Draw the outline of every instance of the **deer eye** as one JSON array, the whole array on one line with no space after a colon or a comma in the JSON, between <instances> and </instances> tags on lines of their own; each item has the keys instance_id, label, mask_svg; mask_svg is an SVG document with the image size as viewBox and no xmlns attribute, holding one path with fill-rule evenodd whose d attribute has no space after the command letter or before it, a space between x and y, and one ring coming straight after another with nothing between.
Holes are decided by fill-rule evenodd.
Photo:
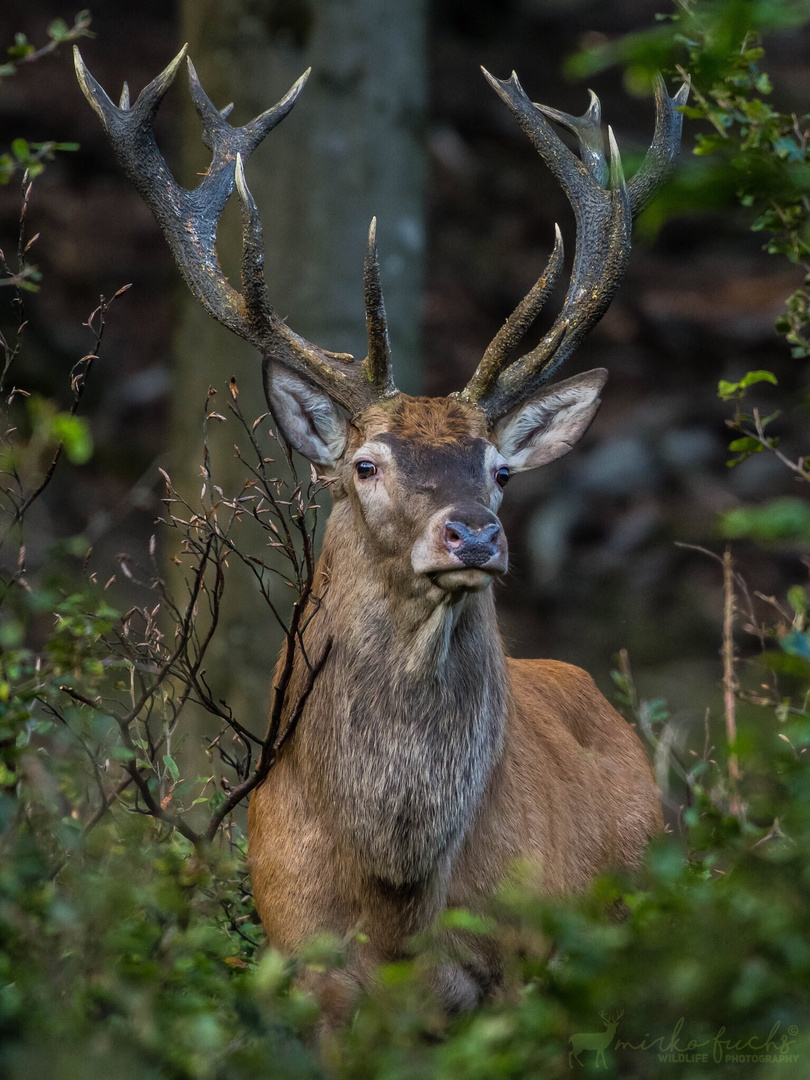
<instances>
[{"instance_id":1,"label":"deer eye","mask_svg":"<svg viewBox=\"0 0 810 1080\"><path fill-rule=\"evenodd\" d=\"M355 464L356 473L359 479L364 480L374 476L377 472L377 468L375 464L366 460L361 460Z\"/></svg>"},{"instance_id":2,"label":"deer eye","mask_svg":"<svg viewBox=\"0 0 810 1080\"><path fill-rule=\"evenodd\" d=\"M495 477L496 482L501 488L505 487L510 477L509 467L503 466L496 470Z\"/></svg>"}]
</instances>

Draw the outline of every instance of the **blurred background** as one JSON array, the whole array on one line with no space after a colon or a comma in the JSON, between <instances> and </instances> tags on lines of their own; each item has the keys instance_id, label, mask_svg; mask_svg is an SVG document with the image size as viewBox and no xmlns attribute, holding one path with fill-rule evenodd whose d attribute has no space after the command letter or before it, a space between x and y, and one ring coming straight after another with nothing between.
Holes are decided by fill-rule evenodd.
<instances>
[{"instance_id":1,"label":"blurred background","mask_svg":"<svg viewBox=\"0 0 810 1080\"><path fill-rule=\"evenodd\" d=\"M314 73L295 109L252 159L247 176L264 220L271 299L295 330L327 348L365 353L361 277L367 221L375 214L398 386L414 393L445 394L464 385L494 333L546 264L558 220L573 254L573 218L564 197L478 68L505 78L514 67L532 99L579 115L594 87L631 173L653 136L652 94L613 68L584 80L571 78L570 55L651 25L667 0L599 3L588 0L399 0L395 6L380 0L97 0L91 10L95 39L80 43L87 65L115 100L125 79L135 95L188 42L203 85L219 108L233 100L238 124L274 103L309 64ZM803 273L767 256L735 198L733 181L707 188L692 150L696 125L686 121L680 174L666 205L654 204L638 223L629 273L615 301L564 374L602 365L611 371L601 411L585 440L566 459L511 482L502 514L510 542L511 571L497 598L504 634L513 655L554 657L583 665L607 691L616 653L627 648L641 689L666 697L676 716L702 723L705 705L719 700L722 579L715 563L677 542L722 550L718 513L792 490L790 475L771 455L759 454L737 470L726 468L730 406L717 400L717 382L765 367L779 377L780 434L793 455L806 426L801 369L772 325ZM71 366L92 344L83 322L103 295L133 283L109 313L103 347L82 405L96 443L93 459L53 483L28 524L29 563L59 538L82 534L94 545L90 564L102 582L118 570L122 552L144 563L163 489L159 465L193 498L199 493L203 408L209 383L224 394L230 376L238 378L244 412L263 413L259 358L206 316L187 295L154 220L123 175L74 78L68 47L0 84L0 139L78 141L79 151L59 155L35 184L28 216L43 287L29 299L26 362L15 381L66 403ZM218 650L209 663L222 695L257 716L265 709L276 644L272 622L250 582L234 573ZM177 176L189 186L208 163L182 74L160 110L159 141ZM766 39L775 108L805 113L810 101L809 32L793 29ZM787 545L767 550L742 543L734 551L751 589L776 595L801 574L798 551ZM21 31L37 44L51 20L76 14L60 0L4 0L0 17L2 43ZM0 189L0 247L15 249L20 206L19 176ZM219 233L223 265L237 274L238 216L228 208ZM223 429L213 447L220 483L234 483L232 434ZM120 575L110 594L123 611L132 598ZM768 386L753 400L768 411Z\"/></svg>"}]
</instances>

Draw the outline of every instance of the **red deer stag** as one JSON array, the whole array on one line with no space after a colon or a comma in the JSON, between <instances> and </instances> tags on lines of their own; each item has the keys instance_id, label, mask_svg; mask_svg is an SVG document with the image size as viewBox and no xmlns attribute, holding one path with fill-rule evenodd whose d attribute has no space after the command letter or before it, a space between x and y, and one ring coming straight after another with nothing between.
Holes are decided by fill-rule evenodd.
<instances>
[{"instance_id":1,"label":"red deer stag","mask_svg":"<svg viewBox=\"0 0 810 1080\"><path fill-rule=\"evenodd\" d=\"M241 128L232 127L204 93L189 59L190 89L213 160L197 190L185 191L173 179L153 137L154 116L185 55L185 49L130 105L127 88L117 108L75 54L79 80L129 177L157 218L189 288L211 315L261 350L268 407L289 443L332 479L333 506L314 580L320 608L307 629L309 656L332 650L311 689L294 735L249 803L249 850L256 902L269 939L289 952L320 931L357 941L341 986L366 982L375 962L399 954L405 940L447 906L477 906L518 859L535 868L539 888L548 893L574 892L609 864L637 864L648 837L662 827L657 791L641 743L584 672L563 662L507 659L498 631L492 584L507 568L507 544L497 513L509 474L541 466L565 454L589 427L608 373L601 369L545 385L604 313L627 268L632 218L661 184L677 156L686 86L671 100L659 78L654 140L637 174L626 184L613 133L606 164L597 97L581 118L531 103L514 74L505 82L484 73L565 191L575 213L577 236L571 282L561 310L537 348L514 355L559 276L564 256L559 228L547 268L493 339L464 391L434 400L400 393L393 382L373 222L363 271L369 353L363 361L324 350L295 334L271 307L264 288L262 226L244 175L244 162L268 132L290 112L306 80L305 74L276 106ZM469 1007L497 976L497 958L482 955L436 973L438 988L449 1008ZM235 185L243 216L242 292L231 288L215 252L216 224ZM581 160L554 134L547 117L572 131L580 143ZM295 701L307 683L308 670L299 655L288 700ZM335 981L322 992L334 1001Z\"/></svg>"}]
</instances>

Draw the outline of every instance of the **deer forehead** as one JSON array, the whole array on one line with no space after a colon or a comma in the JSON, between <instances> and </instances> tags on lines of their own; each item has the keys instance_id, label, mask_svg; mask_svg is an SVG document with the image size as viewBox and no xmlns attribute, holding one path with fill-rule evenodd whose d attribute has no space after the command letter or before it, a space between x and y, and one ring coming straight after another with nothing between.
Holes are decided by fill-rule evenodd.
<instances>
[{"instance_id":1,"label":"deer forehead","mask_svg":"<svg viewBox=\"0 0 810 1080\"><path fill-rule=\"evenodd\" d=\"M356 427L361 441L369 441L384 433L396 437L400 440L434 444L453 444L464 438L487 438L487 425L485 417L481 410L457 399L417 397L399 394L393 401L371 407L356 420Z\"/></svg>"},{"instance_id":2,"label":"deer forehead","mask_svg":"<svg viewBox=\"0 0 810 1080\"><path fill-rule=\"evenodd\" d=\"M352 460L357 463L366 455L394 472L398 478L419 490L434 490L452 499L460 496L483 495L489 485L487 481L499 458L497 450L487 436L485 420L479 410L453 399L410 398L403 395L391 409L375 407L359 420L357 437L363 441L353 447Z\"/></svg>"}]
</instances>

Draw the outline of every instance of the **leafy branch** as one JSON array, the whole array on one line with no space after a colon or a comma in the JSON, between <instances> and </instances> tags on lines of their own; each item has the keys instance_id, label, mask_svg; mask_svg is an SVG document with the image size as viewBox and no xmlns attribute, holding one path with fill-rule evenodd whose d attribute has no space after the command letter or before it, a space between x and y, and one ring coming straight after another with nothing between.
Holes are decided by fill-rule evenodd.
<instances>
[{"instance_id":1,"label":"leafy branch","mask_svg":"<svg viewBox=\"0 0 810 1080\"><path fill-rule=\"evenodd\" d=\"M50 23L46 31L49 40L39 48L29 42L25 34L16 33L14 45L7 48L8 61L0 66L0 79L16 74L20 66L37 61L56 52L61 45L69 44L83 38L91 38L95 36L90 30L92 19L90 11L85 9L75 15L73 25L69 26L63 19L57 18Z\"/></svg>"},{"instance_id":2,"label":"leafy branch","mask_svg":"<svg viewBox=\"0 0 810 1080\"><path fill-rule=\"evenodd\" d=\"M772 81L760 65L764 57L763 38L769 31L802 26L810 20L810 6L806 3L776 3L760 0L676 0L675 13L658 16L657 27L577 52L568 62L569 73L582 77L616 64L623 64L627 80L634 89L645 90L658 70L692 80L692 103L682 110L688 120L708 122L711 130L696 132L694 155L714 161L714 175L724 177L738 203L752 211L750 229L770 234L763 250L784 257L804 270L804 282L786 301L786 311L776 322L777 331L785 335L795 357L810 356L810 158L808 154L809 114L781 113L766 100L772 92ZM692 186L680 199L694 205L696 192Z\"/></svg>"},{"instance_id":3,"label":"leafy branch","mask_svg":"<svg viewBox=\"0 0 810 1080\"><path fill-rule=\"evenodd\" d=\"M95 37L90 28L92 18L89 10L82 10L76 15L72 27L60 18L53 20L47 28L48 42L39 47L29 42L25 34L16 33L14 44L7 49L8 60L0 65L0 85L3 79L17 74L20 68L56 53L60 47L84 38ZM32 181L44 171L45 163L53 160L58 152L75 152L79 147L78 143L50 140L39 142L31 142L19 136L12 141L10 151L0 154L0 185L7 184L18 172L24 172ZM19 284L34 277L34 271L18 274L14 284Z\"/></svg>"}]
</instances>

